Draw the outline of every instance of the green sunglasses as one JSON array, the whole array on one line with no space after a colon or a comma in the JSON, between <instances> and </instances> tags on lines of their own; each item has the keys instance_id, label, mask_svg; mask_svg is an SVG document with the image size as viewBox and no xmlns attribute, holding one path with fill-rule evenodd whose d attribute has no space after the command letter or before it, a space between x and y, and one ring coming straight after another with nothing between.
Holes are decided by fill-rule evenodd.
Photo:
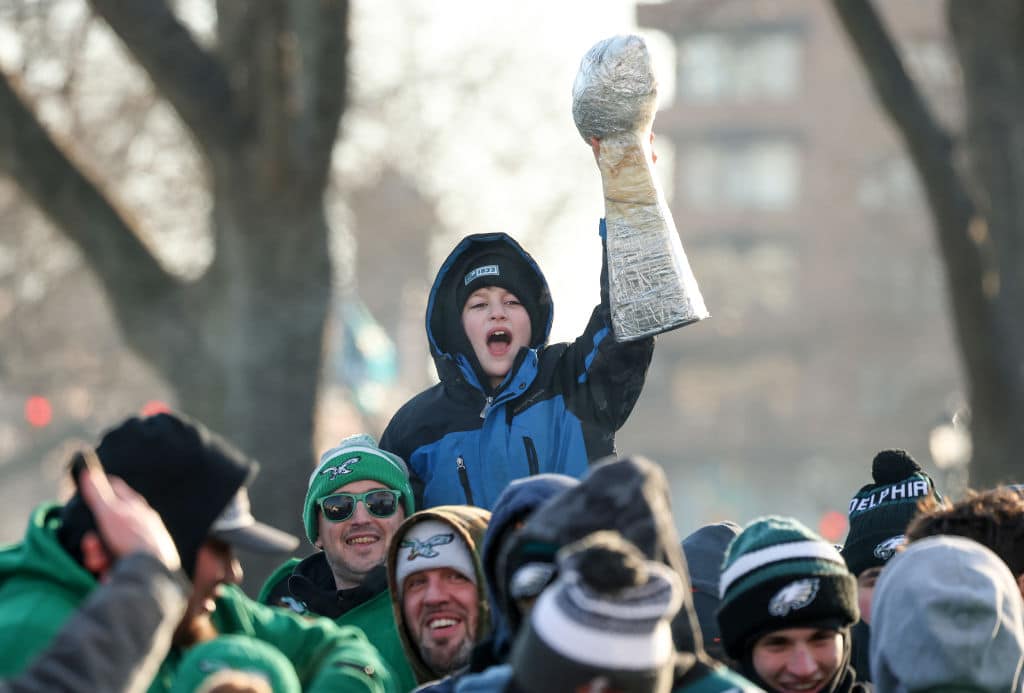
<instances>
[{"instance_id":1,"label":"green sunglasses","mask_svg":"<svg viewBox=\"0 0 1024 693\"><path fill-rule=\"evenodd\" d=\"M359 494L341 492L327 496L319 500L318 504L324 516L328 521L336 523L346 521L354 514L357 503L362 501L370 514L376 517L385 518L392 516L397 511L402 492L391 489L375 489Z\"/></svg>"}]
</instances>

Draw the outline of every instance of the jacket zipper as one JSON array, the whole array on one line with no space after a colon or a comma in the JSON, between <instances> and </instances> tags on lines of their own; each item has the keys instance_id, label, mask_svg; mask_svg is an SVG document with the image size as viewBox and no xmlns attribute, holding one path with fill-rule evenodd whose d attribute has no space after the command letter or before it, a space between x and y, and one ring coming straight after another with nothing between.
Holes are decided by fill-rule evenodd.
<instances>
[{"instance_id":1,"label":"jacket zipper","mask_svg":"<svg viewBox=\"0 0 1024 693\"><path fill-rule=\"evenodd\" d=\"M539 461L537 452L532 438L524 436L523 441L528 463L529 474L532 476L538 474L539 470Z\"/></svg>"},{"instance_id":2,"label":"jacket zipper","mask_svg":"<svg viewBox=\"0 0 1024 693\"><path fill-rule=\"evenodd\" d=\"M485 419L490 409L493 402L493 396L486 396L484 406L480 413L480 418Z\"/></svg>"},{"instance_id":3,"label":"jacket zipper","mask_svg":"<svg viewBox=\"0 0 1024 693\"><path fill-rule=\"evenodd\" d=\"M468 505L474 505L473 496L469 481L467 469L463 458L461 455L456 458L456 464L460 480Z\"/></svg>"}]
</instances>

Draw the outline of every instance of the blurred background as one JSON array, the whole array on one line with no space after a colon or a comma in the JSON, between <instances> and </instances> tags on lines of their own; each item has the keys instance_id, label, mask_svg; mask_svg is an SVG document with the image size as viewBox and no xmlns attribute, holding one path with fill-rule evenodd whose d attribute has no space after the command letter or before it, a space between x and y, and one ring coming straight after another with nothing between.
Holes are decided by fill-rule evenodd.
<instances>
[{"instance_id":1,"label":"blurred background","mask_svg":"<svg viewBox=\"0 0 1024 693\"><path fill-rule=\"evenodd\" d=\"M306 478L318 452L354 432L380 433L397 406L435 379L422 326L427 290L440 262L460 236L505 230L535 255L553 287L556 341L579 334L598 298L602 196L598 171L570 116L571 86L582 55L597 39L637 31L648 40L659 72L661 105L655 125L656 167L712 319L659 337L643 397L617 439L620 453L642 453L661 463L671 482L678 528L684 535L706 522L784 512L841 541L847 501L869 478L873 453L889 446L907 449L946 490L962 493L973 448L980 483L1006 477L1021 399L1017 275L999 271L997 166L971 170L971 145L992 154L1002 145L977 138L1001 126L980 116L972 136L970 51L1000 51L999 19L980 12L970 27L941 1L707 0L478 3L341 0L323 2L0 0L0 540L16 540L33 504L57 494L68 452L129 415L172 409L189 412L231 437L264 466L253 501L258 515L296 532Z\"/></svg>"}]
</instances>

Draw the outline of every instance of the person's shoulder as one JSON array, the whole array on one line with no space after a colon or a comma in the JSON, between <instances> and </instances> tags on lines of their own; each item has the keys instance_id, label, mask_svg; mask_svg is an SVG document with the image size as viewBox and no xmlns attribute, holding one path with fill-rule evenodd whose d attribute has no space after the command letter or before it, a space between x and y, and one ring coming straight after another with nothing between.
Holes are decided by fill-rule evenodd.
<instances>
[{"instance_id":1,"label":"person's shoulder","mask_svg":"<svg viewBox=\"0 0 1024 693\"><path fill-rule=\"evenodd\" d=\"M710 668L707 674L690 683L672 688L674 693L753 693L763 690L739 674L723 665L717 665Z\"/></svg>"},{"instance_id":2,"label":"person's shoulder","mask_svg":"<svg viewBox=\"0 0 1024 693\"><path fill-rule=\"evenodd\" d=\"M288 606L281 601L290 595L287 585L288 580L302 559L293 557L288 559L271 573L262 586L257 599L259 603L275 606Z\"/></svg>"}]
</instances>

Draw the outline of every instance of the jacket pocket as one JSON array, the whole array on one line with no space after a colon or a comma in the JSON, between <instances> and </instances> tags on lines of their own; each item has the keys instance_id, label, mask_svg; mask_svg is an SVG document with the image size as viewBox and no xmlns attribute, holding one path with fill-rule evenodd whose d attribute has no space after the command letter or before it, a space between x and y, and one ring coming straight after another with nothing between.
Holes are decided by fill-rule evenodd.
<instances>
[{"instance_id":1,"label":"jacket pocket","mask_svg":"<svg viewBox=\"0 0 1024 693\"><path fill-rule=\"evenodd\" d=\"M529 475L533 476L539 474L539 460L535 445L531 437L523 436L523 442L528 464Z\"/></svg>"},{"instance_id":2,"label":"jacket pocket","mask_svg":"<svg viewBox=\"0 0 1024 693\"><path fill-rule=\"evenodd\" d=\"M457 457L456 462L457 470L460 482L468 505L474 505L472 490L470 484L467 469L463 458L461 455Z\"/></svg>"}]
</instances>

